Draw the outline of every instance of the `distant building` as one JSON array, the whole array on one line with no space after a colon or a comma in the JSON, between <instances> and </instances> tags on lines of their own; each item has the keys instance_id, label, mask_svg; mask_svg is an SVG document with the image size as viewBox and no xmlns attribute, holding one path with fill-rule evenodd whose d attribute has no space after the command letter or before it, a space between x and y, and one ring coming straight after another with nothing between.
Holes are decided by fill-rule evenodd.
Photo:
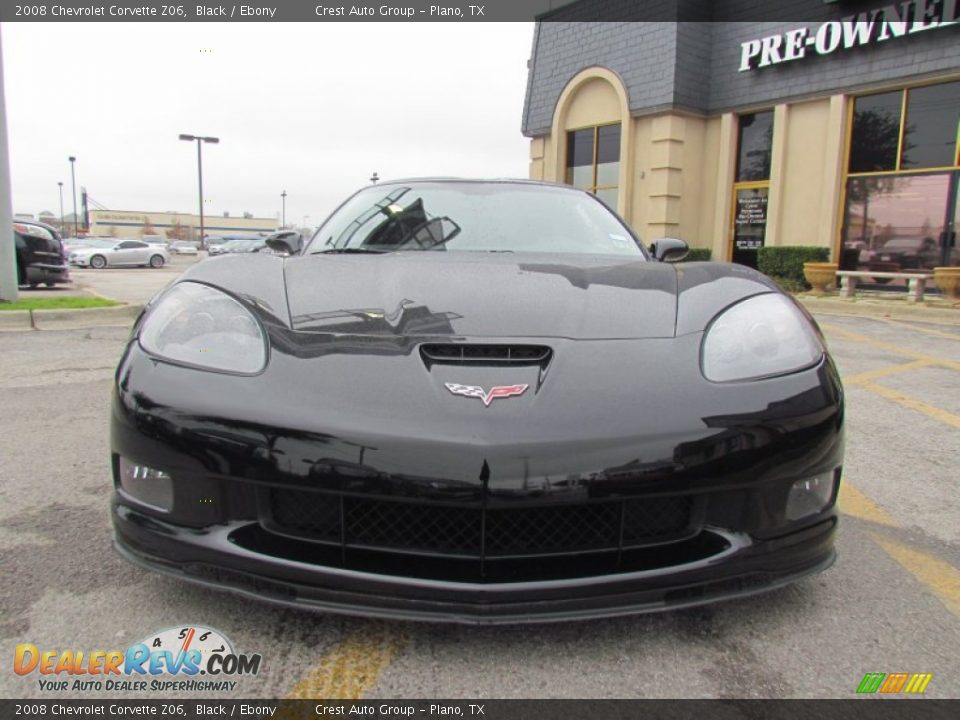
<instances>
[{"instance_id":1,"label":"distant building","mask_svg":"<svg viewBox=\"0 0 960 720\"><path fill-rule=\"evenodd\" d=\"M186 213L109 210L90 210L90 234L95 236L140 238L144 235L159 235L174 239L197 240L199 232L199 215ZM278 229L277 218L255 218L244 212L243 217L204 215L204 231L207 236L246 235L253 237L272 232Z\"/></svg>"}]
</instances>

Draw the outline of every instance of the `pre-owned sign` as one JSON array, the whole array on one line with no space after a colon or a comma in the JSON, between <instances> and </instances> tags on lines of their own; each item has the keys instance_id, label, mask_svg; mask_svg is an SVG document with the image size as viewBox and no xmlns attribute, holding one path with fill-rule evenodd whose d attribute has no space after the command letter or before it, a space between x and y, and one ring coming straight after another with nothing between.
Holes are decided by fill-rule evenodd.
<instances>
[{"instance_id":1,"label":"pre-owned sign","mask_svg":"<svg viewBox=\"0 0 960 720\"><path fill-rule=\"evenodd\" d=\"M749 40L741 44L740 72L767 67L804 58L809 54L822 55L958 24L960 20L960 0L909 0L835 21L826 22L814 27L801 27L782 33Z\"/></svg>"}]
</instances>

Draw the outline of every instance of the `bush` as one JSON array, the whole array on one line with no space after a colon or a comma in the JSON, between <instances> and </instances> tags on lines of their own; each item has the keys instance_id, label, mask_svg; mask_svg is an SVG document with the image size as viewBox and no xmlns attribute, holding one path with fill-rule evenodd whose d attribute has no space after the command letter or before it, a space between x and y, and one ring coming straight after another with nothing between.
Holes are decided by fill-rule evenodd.
<instances>
[{"instance_id":1,"label":"bush","mask_svg":"<svg viewBox=\"0 0 960 720\"><path fill-rule=\"evenodd\" d=\"M701 248L690 248L688 253L682 262L687 262L710 261L712 252L710 248Z\"/></svg>"},{"instance_id":2,"label":"bush","mask_svg":"<svg viewBox=\"0 0 960 720\"><path fill-rule=\"evenodd\" d=\"M759 270L773 279L785 289L810 289L803 275L803 264L807 262L827 262L829 258L829 249L822 247L796 246L783 246L779 247L763 247L758 250L757 257Z\"/></svg>"}]
</instances>

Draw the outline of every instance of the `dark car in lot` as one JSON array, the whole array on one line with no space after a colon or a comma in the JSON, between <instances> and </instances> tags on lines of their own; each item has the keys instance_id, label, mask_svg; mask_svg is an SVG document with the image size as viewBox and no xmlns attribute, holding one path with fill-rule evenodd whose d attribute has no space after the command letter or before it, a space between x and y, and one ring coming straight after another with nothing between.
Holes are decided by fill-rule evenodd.
<instances>
[{"instance_id":1,"label":"dark car in lot","mask_svg":"<svg viewBox=\"0 0 960 720\"><path fill-rule=\"evenodd\" d=\"M902 237L894 237L886 241L871 257L868 266L870 270L895 272L903 270L928 270L940 264L941 256L941 249L937 241L933 237L906 236Z\"/></svg>"},{"instance_id":2,"label":"dark car in lot","mask_svg":"<svg viewBox=\"0 0 960 720\"><path fill-rule=\"evenodd\" d=\"M13 224L18 284L36 287L41 284L49 287L70 282L68 265L65 258L61 237L56 229L43 223L16 219Z\"/></svg>"},{"instance_id":3,"label":"dark car in lot","mask_svg":"<svg viewBox=\"0 0 960 720\"><path fill-rule=\"evenodd\" d=\"M685 242L662 238L646 248L625 222L593 195L573 188L523 181L407 180L366 187L338 207L305 246L288 237L290 256L242 253L192 266L144 309L116 371L111 424L114 545L125 558L146 568L272 602L350 614L481 623L563 620L663 610L760 592L828 568L834 560L835 504L843 462L843 392L837 371L813 319L772 281L750 268L726 263L672 263L686 253Z\"/></svg>"}]
</instances>

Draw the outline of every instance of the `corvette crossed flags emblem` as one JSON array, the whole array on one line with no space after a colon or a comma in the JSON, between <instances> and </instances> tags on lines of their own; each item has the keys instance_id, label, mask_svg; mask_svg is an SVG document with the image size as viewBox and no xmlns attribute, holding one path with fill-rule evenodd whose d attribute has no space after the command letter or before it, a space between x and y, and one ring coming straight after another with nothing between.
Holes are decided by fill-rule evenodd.
<instances>
[{"instance_id":1,"label":"corvette crossed flags emblem","mask_svg":"<svg viewBox=\"0 0 960 720\"><path fill-rule=\"evenodd\" d=\"M515 396L523 394L528 388L528 384L522 384L507 386L500 386L492 387L489 392L485 391L482 387L466 385L454 383L445 383L446 388L453 394L468 397L477 398L483 401L484 405L489 406L494 399Z\"/></svg>"}]
</instances>

